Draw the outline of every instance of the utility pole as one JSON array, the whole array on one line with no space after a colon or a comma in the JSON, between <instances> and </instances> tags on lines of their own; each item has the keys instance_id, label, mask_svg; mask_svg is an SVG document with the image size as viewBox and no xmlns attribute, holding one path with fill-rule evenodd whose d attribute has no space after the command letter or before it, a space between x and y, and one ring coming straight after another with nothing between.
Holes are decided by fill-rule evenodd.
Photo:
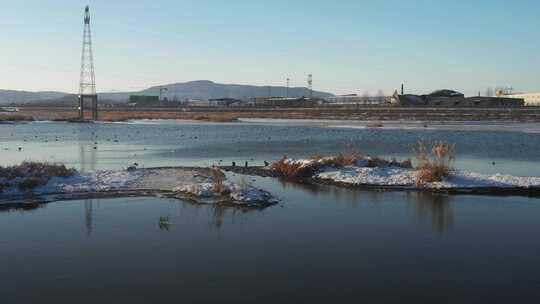
<instances>
[{"instance_id":1,"label":"utility pole","mask_svg":"<svg viewBox=\"0 0 540 304\"><path fill-rule=\"evenodd\" d=\"M310 99L314 98L313 97L313 76L314 75L310 74L308 76L308 84L310 95Z\"/></svg>"},{"instance_id":2,"label":"utility pole","mask_svg":"<svg viewBox=\"0 0 540 304\"><path fill-rule=\"evenodd\" d=\"M79 91L79 119L84 121L84 103L85 99L89 99L91 101L92 113L92 120L98 120L98 97L96 93L95 78L93 59L92 42L90 24L90 15L89 6L86 5L84 15L83 49L82 51L80 76Z\"/></svg>"},{"instance_id":3,"label":"utility pole","mask_svg":"<svg viewBox=\"0 0 540 304\"><path fill-rule=\"evenodd\" d=\"M289 98L289 92L290 78L287 78L286 81L286 98Z\"/></svg>"}]
</instances>

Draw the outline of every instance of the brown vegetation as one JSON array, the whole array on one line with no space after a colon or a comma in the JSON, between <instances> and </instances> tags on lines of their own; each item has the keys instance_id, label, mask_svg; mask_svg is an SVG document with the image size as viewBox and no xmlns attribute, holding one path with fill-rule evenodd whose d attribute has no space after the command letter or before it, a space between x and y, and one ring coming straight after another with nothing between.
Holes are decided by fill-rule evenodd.
<instances>
[{"instance_id":1,"label":"brown vegetation","mask_svg":"<svg viewBox=\"0 0 540 304\"><path fill-rule=\"evenodd\" d=\"M227 194L228 190L224 183L226 179L226 177L224 173L217 167L212 167L211 171L212 175L212 191L216 193L223 194Z\"/></svg>"},{"instance_id":2,"label":"brown vegetation","mask_svg":"<svg viewBox=\"0 0 540 304\"><path fill-rule=\"evenodd\" d=\"M370 168L383 167L387 167L389 166L403 168L412 168L412 161L409 159L402 161L397 161L395 158L390 161L379 157L370 157L369 156L368 161L366 166Z\"/></svg>"},{"instance_id":3,"label":"brown vegetation","mask_svg":"<svg viewBox=\"0 0 540 304\"><path fill-rule=\"evenodd\" d=\"M236 114L232 113L214 113L210 115L208 114L195 115L193 118L195 120L213 122L233 122L238 120L238 116Z\"/></svg>"},{"instance_id":4,"label":"brown vegetation","mask_svg":"<svg viewBox=\"0 0 540 304\"><path fill-rule=\"evenodd\" d=\"M319 154L311 157L312 160L315 160L321 163L321 165L339 167L350 166L355 164L359 160L363 158L362 154L355 152L345 154L341 153L336 156L328 156L326 157Z\"/></svg>"},{"instance_id":5,"label":"brown vegetation","mask_svg":"<svg viewBox=\"0 0 540 304\"><path fill-rule=\"evenodd\" d=\"M29 190L37 187L46 185L49 180L53 177L67 177L72 176L76 173L75 169L68 168L62 164L54 164L34 162L24 162L19 165L7 167L0 167L0 180L4 181L0 184L0 192L11 184L15 184L20 190Z\"/></svg>"},{"instance_id":6,"label":"brown vegetation","mask_svg":"<svg viewBox=\"0 0 540 304\"><path fill-rule=\"evenodd\" d=\"M271 165L270 170L276 172L280 177L290 179L305 179L309 178L320 168L320 164L316 162L313 162L309 164L304 164L299 162L291 161L287 156L283 156L281 159L275 162Z\"/></svg>"},{"instance_id":7,"label":"brown vegetation","mask_svg":"<svg viewBox=\"0 0 540 304\"><path fill-rule=\"evenodd\" d=\"M313 162L304 162L294 161L285 156L271 165L269 169L281 177L289 179L306 179L312 177L317 171L323 167L334 167L339 168L356 165L358 161L366 160L367 162L366 167L374 168L377 167L386 167L391 166L403 168L412 168L412 163L410 159L401 162L394 159L390 161L377 157L367 157L357 152L351 152L353 153L339 154L336 156L324 156L320 154L315 155L310 158Z\"/></svg>"},{"instance_id":8,"label":"brown vegetation","mask_svg":"<svg viewBox=\"0 0 540 304\"><path fill-rule=\"evenodd\" d=\"M534 108L513 109L511 112L503 108L495 108L488 111L484 109L458 108L416 108L384 107L371 107L343 106L345 107L319 108L198 108L155 108L151 109L133 108L100 108L99 119L106 121L120 121L136 119L173 119L192 120L197 116L208 116L233 115L244 118L302 119L362 120L368 122L389 120L393 121L404 120L440 121L442 117L454 121L468 121L472 120L485 121L506 121L510 120L536 122L540 121L540 109ZM32 117L36 120L51 120L56 118L61 119L65 117L78 117L74 102L73 107L51 107L47 108L33 107L20 107L20 114ZM380 127L380 124L369 123L371 127ZM90 119L90 110L85 118Z\"/></svg>"},{"instance_id":9,"label":"brown vegetation","mask_svg":"<svg viewBox=\"0 0 540 304\"><path fill-rule=\"evenodd\" d=\"M27 122L32 121L34 120L32 116L17 114L4 114L0 113L0 123L1 121L20 122Z\"/></svg>"},{"instance_id":10,"label":"brown vegetation","mask_svg":"<svg viewBox=\"0 0 540 304\"><path fill-rule=\"evenodd\" d=\"M439 182L451 172L452 168L452 163L455 158L455 145L442 142L437 142L433 143L430 151L424 142L419 142L414 150L418 163L416 175L416 185L419 187L423 187L426 183Z\"/></svg>"}]
</instances>

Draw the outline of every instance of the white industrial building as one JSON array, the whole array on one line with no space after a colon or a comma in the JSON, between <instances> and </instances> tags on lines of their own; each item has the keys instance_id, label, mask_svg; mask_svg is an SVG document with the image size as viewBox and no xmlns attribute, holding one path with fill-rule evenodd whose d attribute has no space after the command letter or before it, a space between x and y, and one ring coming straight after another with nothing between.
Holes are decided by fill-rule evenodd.
<instances>
[{"instance_id":1,"label":"white industrial building","mask_svg":"<svg viewBox=\"0 0 540 304\"><path fill-rule=\"evenodd\" d=\"M540 106L540 93L521 93L519 94L514 94L504 95L504 97L513 98L517 98L524 99L525 105L528 106Z\"/></svg>"},{"instance_id":2,"label":"white industrial building","mask_svg":"<svg viewBox=\"0 0 540 304\"><path fill-rule=\"evenodd\" d=\"M386 104L390 103L390 98L385 96L359 96L356 94L352 94L348 95L344 95L326 98L328 103L339 104L345 104L366 105L379 105Z\"/></svg>"}]
</instances>

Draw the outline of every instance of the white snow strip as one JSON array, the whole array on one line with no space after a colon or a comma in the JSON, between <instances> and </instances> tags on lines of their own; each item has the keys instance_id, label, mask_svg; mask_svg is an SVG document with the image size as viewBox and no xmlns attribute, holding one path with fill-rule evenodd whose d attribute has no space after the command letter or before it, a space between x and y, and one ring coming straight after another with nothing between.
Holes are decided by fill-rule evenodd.
<instances>
[{"instance_id":1,"label":"white snow strip","mask_svg":"<svg viewBox=\"0 0 540 304\"><path fill-rule=\"evenodd\" d=\"M373 168L350 166L351 167L337 168L325 168L315 175L315 178L323 180L329 180L340 183L355 185L382 185L405 186L411 186L415 184L415 178L413 170L394 167Z\"/></svg>"},{"instance_id":2,"label":"white snow strip","mask_svg":"<svg viewBox=\"0 0 540 304\"><path fill-rule=\"evenodd\" d=\"M339 183L352 185L395 186L402 186L415 187L416 178L414 169L403 168L392 166L371 168L366 167L367 161L363 160L357 162L355 166L347 166L342 168L330 167L324 167L312 177L317 179ZM459 188L485 188L489 187L504 188L523 188L540 187L540 177L522 177L500 174L485 174L463 171L454 171L446 179L441 182L436 182L425 185L426 188L446 189ZM311 165L318 161L312 160L297 160L289 159L287 162L299 164L306 166Z\"/></svg>"},{"instance_id":3,"label":"white snow strip","mask_svg":"<svg viewBox=\"0 0 540 304\"><path fill-rule=\"evenodd\" d=\"M492 174L492 175L463 171L455 171L446 180L429 184L428 187L437 188L483 188L487 187L508 188L523 188L540 187L540 177L522 177L500 174Z\"/></svg>"},{"instance_id":4,"label":"white snow strip","mask_svg":"<svg viewBox=\"0 0 540 304\"><path fill-rule=\"evenodd\" d=\"M227 191L227 195L232 201L237 202L253 204L256 203L269 203L272 199L271 194L263 190L248 185L246 186L241 186L237 184L229 182L225 182L224 187ZM196 184L191 184L179 186L173 189L173 191L193 195L200 198L219 197L222 195L213 191L213 183L194 183Z\"/></svg>"},{"instance_id":5,"label":"white snow strip","mask_svg":"<svg viewBox=\"0 0 540 304\"><path fill-rule=\"evenodd\" d=\"M103 191L127 189L137 181L137 180L144 175L139 171L108 171L100 171L89 173L79 173L70 177L54 177L50 179L47 185L35 188L31 192L35 194L66 193ZM0 194L15 195L24 193L15 186L14 185Z\"/></svg>"}]
</instances>

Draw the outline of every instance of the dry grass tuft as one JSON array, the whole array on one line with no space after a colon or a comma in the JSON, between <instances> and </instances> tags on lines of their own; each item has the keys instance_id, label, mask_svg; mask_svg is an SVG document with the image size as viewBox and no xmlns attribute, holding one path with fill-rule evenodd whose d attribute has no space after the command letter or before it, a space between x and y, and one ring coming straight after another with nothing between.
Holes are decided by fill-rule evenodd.
<instances>
[{"instance_id":1,"label":"dry grass tuft","mask_svg":"<svg viewBox=\"0 0 540 304\"><path fill-rule=\"evenodd\" d=\"M68 168L62 164L54 164L34 162L24 162L19 165L7 167L0 167L0 180L4 180L3 184L0 188L6 188L11 184L15 184L20 190L29 190L37 187L46 185L49 180L54 177L68 177L72 176L76 173L76 169Z\"/></svg>"},{"instance_id":2,"label":"dry grass tuft","mask_svg":"<svg viewBox=\"0 0 540 304\"><path fill-rule=\"evenodd\" d=\"M412 161L409 159L403 161L399 161L395 159L395 158L390 161L379 157L370 157L367 163L367 167L373 168L382 167L394 167L405 168L407 169L412 168Z\"/></svg>"},{"instance_id":3,"label":"dry grass tuft","mask_svg":"<svg viewBox=\"0 0 540 304\"><path fill-rule=\"evenodd\" d=\"M416 176L417 177L416 184L418 187L422 187L429 183L442 181L444 177L446 177L452 169L452 164L455 158L455 145L442 142L436 142L432 144L431 150L428 149L427 145L423 142L419 142L414 150L416 158L418 161Z\"/></svg>"},{"instance_id":4,"label":"dry grass tuft","mask_svg":"<svg viewBox=\"0 0 540 304\"><path fill-rule=\"evenodd\" d=\"M8 180L16 178L33 177L68 177L73 175L76 173L76 169L68 168L62 164L55 164L36 162L24 162L19 165L7 167L0 167L0 177Z\"/></svg>"},{"instance_id":5,"label":"dry grass tuft","mask_svg":"<svg viewBox=\"0 0 540 304\"><path fill-rule=\"evenodd\" d=\"M312 156L311 159L317 161L322 165L326 166L341 167L354 165L359 160L363 158L362 154L356 153L351 153L343 154L341 153L336 156L328 156L326 157L319 154Z\"/></svg>"},{"instance_id":6,"label":"dry grass tuft","mask_svg":"<svg viewBox=\"0 0 540 304\"><path fill-rule=\"evenodd\" d=\"M273 163L269 169L273 171L283 178L292 179L304 179L309 178L320 168L320 164L315 162L310 164L302 164L304 163L290 161L287 156L283 156L281 159Z\"/></svg>"},{"instance_id":7,"label":"dry grass tuft","mask_svg":"<svg viewBox=\"0 0 540 304\"><path fill-rule=\"evenodd\" d=\"M29 177L20 182L17 186L20 190L25 191L33 189L41 186L45 186L48 182L50 178L42 177Z\"/></svg>"},{"instance_id":8,"label":"dry grass tuft","mask_svg":"<svg viewBox=\"0 0 540 304\"><path fill-rule=\"evenodd\" d=\"M225 183L226 178L225 174L217 167L212 167L211 171L212 175L212 191L216 193L223 194L223 195L228 193L229 189L225 186L224 181Z\"/></svg>"},{"instance_id":9,"label":"dry grass tuft","mask_svg":"<svg viewBox=\"0 0 540 304\"><path fill-rule=\"evenodd\" d=\"M192 118L195 120L211 122L233 122L238 120L238 116L234 114L228 113L210 113L208 114L204 114L196 115Z\"/></svg>"}]
</instances>

